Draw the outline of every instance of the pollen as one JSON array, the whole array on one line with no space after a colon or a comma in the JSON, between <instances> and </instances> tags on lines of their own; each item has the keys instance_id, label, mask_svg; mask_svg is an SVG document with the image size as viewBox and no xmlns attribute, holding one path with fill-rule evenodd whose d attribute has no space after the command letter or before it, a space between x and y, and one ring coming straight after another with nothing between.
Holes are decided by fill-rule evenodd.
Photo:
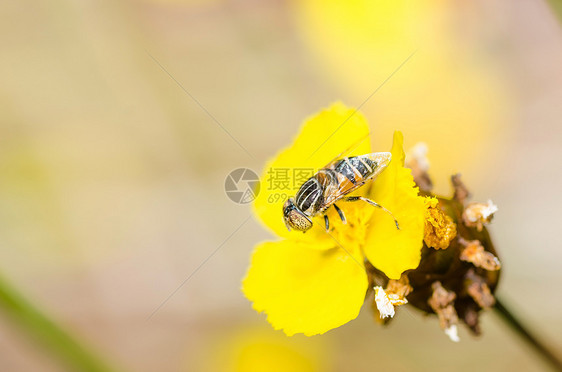
<instances>
[{"instance_id":1,"label":"pollen","mask_svg":"<svg viewBox=\"0 0 562 372\"><path fill-rule=\"evenodd\" d=\"M388 281L386 289L384 289L380 286L374 287L375 294L375 298L374 300L381 319L388 317L393 317L395 313L395 306L404 305L408 303L406 296L412 291L412 287L409 285L409 281L406 275L402 275L399 280L394 280L392 279Z\"/></svg>"},{"instance_id":2,"label":"pollen","mask_svg":"<svg viewBox=\"0 0 562 372\"><path fill-rule=\"evenodd\" d=\"M475 274L474 270L470 270L467 274L467 291L470 297L481 307L485 309L492 308L495 304L495 298L486 282L479 276Z\"/></svg>"},{"instance_id":3,"label":"pollen","mask_svg":"<svg viewBox=\"0 0 562 372\"><path fill-rule=\"evenodd\" d=\"M407 302L406 296L412 292L412 287L410 286L408 277L403 274L399 280L390 279L385 290L387 294L396 296L396 298Z\"/></svg>"},{"instance_id":4,"label":"pollen","mask_svg":"<svg viewBox=\"0 0 562 372\"><path fill-rule=\"evenodd\" d=\"M448 216L439 208L437 199L430 199L430 204L426 212L426 218L424 232L424 240L427 246L436 249L445 249L449 247L450 243L455 237L457 233L456 225L451 217Z\"/></svg>"},{"instance_id":5,"label":"pollen","mask_svg":"<svg viewBox=\"0 0 562 372\"><path fill-rule=\"evenodd\" d=\"M460 255L460 259L463 261L472 263L475 266L490 271L496 271L501 268L501 264L499 260L496 256L489 252L486 251L479 240L466 241L463 239L459 242L466 247L461 251Z\"/></svg>"},{"instance_id":6,"label":"pollen","mask_svg":"<svg viewBox=\"0 0 562 372\"><path fill-rule=\"evenodd\" d=\"M466 225L470 227L476 227L478 231L482 231L483 226L489 223L493 217L494 213L498 211L498 207L490 200L486 203L471 203L468 205L466 207L463 214L463 220Z\"/></svg>"},{"instance_id":7,"label":"pollen","mask_svg":"<svg viewBox=\"0 0 562 372\"><path fill-rule=\"evenodd\" d=\"M428 301L429 305L438 316L440 325L449 338L453 341L458 342L459 340L457 332L458 316L454 306L454 301L456 298L455 292L449 291L443 287L441 283L438 281L433 283L432 287L433 291L432 295Z\"/></svg>"},{"instance_id":8,"label":"pollen","mask_svg":"<svg viewBox=\"0 0 562 372\"><path fill-rule=\"evenodd\" d=\"M374 287L375 295L375 302L378 310L380 314L380 318L383 319L388 317L392 318L395 314L394 306L391 299L382 287L378 286Z\"/></svg>"},{"instance_id":9,"label":"pollen","mask_svg":"<svg viewBox=\"0 0 562 372\"><path fill-rule=\"evenodd\" d=\"M458 335L458 330L457 325L451 325L450 327L445 329L444 331L446 335L450 338L451 341L455 342L459 342L460 340L459 336Z\"/></svg>"}]
</instances>

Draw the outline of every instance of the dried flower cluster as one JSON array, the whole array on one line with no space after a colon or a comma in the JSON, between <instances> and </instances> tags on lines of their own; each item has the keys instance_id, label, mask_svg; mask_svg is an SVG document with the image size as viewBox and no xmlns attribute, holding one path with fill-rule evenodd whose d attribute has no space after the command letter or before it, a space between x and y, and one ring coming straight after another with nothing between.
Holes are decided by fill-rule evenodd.
<instances>
[{"instance_id":1,"label":"dried flower cluster","mask_svg":"<svg viewBox=\"0 0 562 372\"><path fill-rule=\"evenodd\" d=\"M429 314L437 314L441 327L451 340L458 341L457 327L459 320L465 323L474 334L480 334L479 321L479 311L495 306L494 292L499 280L501 265L485 226L490 222L497 208L491 201L484 203L466 203L469 193L457 174L451 177L454 193L452 198L437 197L431 193L432 182L428 174L427 160L423 159L426 151L419 151L419 145L406 158L406 166L411 168L414 179L422 195L436 197L430 200L426 215L424 242L421 261L417 268L403 273L400 282L407 285L408 290L397 298L404 301ZM390 280L380 271L370 265L371 280L375 290L374 306L381 316L392 313L381 299L380 293L395 291L396 281ZM394 299L393 305L400 304Z\"/></svg>"}]
</instances>

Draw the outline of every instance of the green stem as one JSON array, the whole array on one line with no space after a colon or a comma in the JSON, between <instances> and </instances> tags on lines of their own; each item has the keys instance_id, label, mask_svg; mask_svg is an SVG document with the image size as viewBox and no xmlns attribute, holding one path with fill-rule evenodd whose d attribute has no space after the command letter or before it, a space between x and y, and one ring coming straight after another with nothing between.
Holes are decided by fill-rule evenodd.
<instances>
[{"instance_id":1,"label":"green stem","mask_svg":"<svg viewBox=\"0 0 562 372\"><path fill-rule=\"evenodd\" d=\"M114 371L86 349L68 333L20 295L4 278L0 277L0 310L10 317L13 322L25 330L30 335L51 351L56 356L74 370L84 372L103 372Z\"/></svg>"},{"instance_id":2,"label":"green stem","mask_svg":"<svg viewBox=\"0 0 562 372\"><path fill-rule=\"evenodd\" d=\"M547 0L552 10L558 19L558 21L562 22L562 1L558 0Z\"/></svg>"},{"instance_id":3,"label":"green stem","mask_svg":"<svg viewBox=\"0 0 562 372\"><path fill-rule=\"evenodd\" d=\"M528 330L506 306L503 302L496 298L496 302L495 309L505 322L522 338L526 341L557 371L562 371L562 362L557 355L553 353L550 349Z\"/></svg>"}]
</instances>

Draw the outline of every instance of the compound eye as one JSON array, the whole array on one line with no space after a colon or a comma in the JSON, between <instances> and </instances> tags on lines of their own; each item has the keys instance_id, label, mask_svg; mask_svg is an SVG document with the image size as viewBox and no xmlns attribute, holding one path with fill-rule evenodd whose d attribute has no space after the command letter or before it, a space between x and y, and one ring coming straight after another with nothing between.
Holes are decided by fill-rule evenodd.
<instances>
[{"instance_id":1,"label":"compound eye","mask_svg":"<svg viewBox=\"0 0 562 372\"><path fill-rule=\"evenodd\" d=\"M302 231L306 231L312 227L312 223L305 215L300 212L294 207L289 213L286 219L288 225L292 228L296 230Z\"/></svg>"},{"instance_id":2,"label":"compound eye","mask_svg":"<svg viewBox=\"0 0 562 372\"><path fill-rule=\"evenodd\" d=\"M288 217L290 215L291 211L295 209L295 207L293 203L292 204L290 200L288 200L284 203L283 208L283 213L284 217Z\"/></svg>"}]
</instances>

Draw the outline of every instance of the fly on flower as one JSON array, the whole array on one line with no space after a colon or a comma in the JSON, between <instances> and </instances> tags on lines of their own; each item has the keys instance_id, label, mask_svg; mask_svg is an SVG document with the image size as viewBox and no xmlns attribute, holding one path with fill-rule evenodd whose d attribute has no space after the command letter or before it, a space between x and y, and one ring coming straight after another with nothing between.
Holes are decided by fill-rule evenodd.
<instances>
[{"instance_id":1,"label":"fly on flower","mask_svg":"<svg viewBox=\"0 0 562 372\"><path fill-rule=\"evenodd\" d=\"M281 329L288 335L302 333L308 336L324 333L355 319L374 285L384 285L385 295L394 307L403 298L393 298L406 293L394 291L384 283L371 282L369 270L371 266L382 272L390 279L399 280L404 271L416 268L420 262L427 206L426 197L420 196L409 169L404 168L403 135L396 131L389 153L378 153L379 158L368 158L372 163L367 163L375 173L369 178L363 172L360 179L353 171L355 184L346 178L348 187L391 210L400 224L399 231L387 213L364 202L341 205L347 221L346 228L334 229L328 235L320 229L309 228L306 234L289 233L280 214L285 200L271 198L275 191L269 187L259 194L253 204L257 218L277 235L278 239L256 244L247 274L242 283L242 290L256 311L267 313L267 319L275 329ZM363 115L356 110L337 103L306 120L293 142L265 165L262 178L267 178L271 169L334 169L366 158L364 154L373 154L369 141L362 141L369 137L370 129ZM340 205L344 198L353 195L349 189L344 189L348 194L339 193L329 202L321 200L328 207L324 210L334 226L338 226L337 210L331 204ZM320 177L323 172L309 174L296 185L301 186L311 177ZM337 131L337 136L332 136L328 142L323 139ZM293 204L301 210L299 202L295 200ZM310 152L315 148L319 149L311 157ZM353 164L359 172L361 165ZM368 180L362 187L361 179ZM339 180L333 187L340 185ZM298 187L293 194L298 194ZM345 176L345 172L337 169Z\"/></svg>"},{"instance_id":2,"label":"fly on flower","mask_svg":"<svg viewBox=\"0 0 562 372\"><path fill-rule=\"evenodd\" d=\"M334 160L308 179L299 189L294 199L290 197L283 206L283 216L285 224L289 230L293 229L305 232L311 228L313 224L311 218L319 214L324 216L326 231L329 231L329 220L326 212L332 205L345 225L346 219L344 212L335 204L339 200L350 202L363 201L383 210L391 215L398 230L399 224L390 211L372 200L361 196L345 196L359 188L369 181L374 179L387 167L391 159L391 152L377 152L369 154Z\"/></svg>"}]
</instances>

